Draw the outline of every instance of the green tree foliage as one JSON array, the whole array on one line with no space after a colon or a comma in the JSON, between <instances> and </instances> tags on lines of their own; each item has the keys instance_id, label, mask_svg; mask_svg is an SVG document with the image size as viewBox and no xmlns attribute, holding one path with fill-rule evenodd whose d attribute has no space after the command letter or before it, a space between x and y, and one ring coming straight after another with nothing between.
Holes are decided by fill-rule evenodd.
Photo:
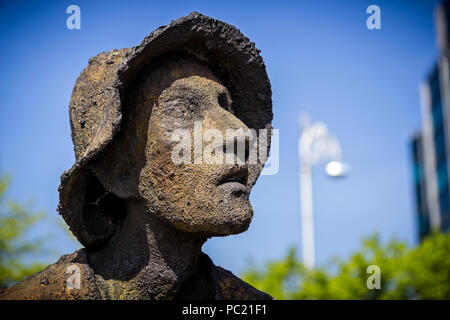
<instances>
[{"instance_id":1,"label":"green tree foliage","mask_svg":"<svg viewBox=\"0 0 450 320\"><path fill-rule=\"evenodd\" d=\"M5 200L6 192L11 179L3 175L0 178L0 288L8 286L42 269L44 264L37 262L26 262L25 259L37 261L34 258L42 252L44 237L40 236L32 238L28 237L28 230L44 217L44 212L32 212L29 208L29 204L20 204L16 202Z\"/></svg>"},{"instance_id":2,"label":"green tree foliage","mask_svg":"<svg viewBox=\"0 0 450 320\"><path fill-rule=\"evenodd\" d=\"M450 234L433 234L428 237L418 246L412 249L402 242L395 240L383 245L380 240L378 235L373 235L364 239L361 248L351 255L347 261L336 259L324 267L309 270L303 266L296 256L294 248L290 248L286 256L282 260L269 262L261 269L250 267L243 275L243 279L257 288L270 294L277 299L450 299ZM368 289L367 280L373 273L366 270L369 265L377 265L380 269L381 289Z\"/></svg>"}]
</instances>

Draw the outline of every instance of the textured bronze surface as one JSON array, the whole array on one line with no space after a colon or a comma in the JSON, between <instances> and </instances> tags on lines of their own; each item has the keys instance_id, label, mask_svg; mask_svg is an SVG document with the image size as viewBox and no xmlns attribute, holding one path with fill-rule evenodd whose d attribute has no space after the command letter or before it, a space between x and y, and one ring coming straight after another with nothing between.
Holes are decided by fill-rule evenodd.
<instances>
[{"instance_id":1,"label":"textured bronze surface","mask_svg":"<svg viewBox=\"0 0 450 320\"><path fill-rule=\"evenodd\" d=\"M216 129L224 135L227 129L270 129L272 117L271 91L263 60L254 45L233 26L197 13L193 13L154 31L137 47L102 53L91 59L76 81L70 102L69 111L76 163L61 176L59 211L73 233L86 248L60 258L55 264L0 293L1 299L267 299L272 297L255 289L224 269L215 266L200 248L209 237L235 234L247 230L254 214L248 196L264 164L175 164L171 158L172 144L171 133L180 128L193 132L194 122L201 122L203 130ZM68 268L74 265L80 270L80 288L68 288Z\"/></svg>"}]
</instances>

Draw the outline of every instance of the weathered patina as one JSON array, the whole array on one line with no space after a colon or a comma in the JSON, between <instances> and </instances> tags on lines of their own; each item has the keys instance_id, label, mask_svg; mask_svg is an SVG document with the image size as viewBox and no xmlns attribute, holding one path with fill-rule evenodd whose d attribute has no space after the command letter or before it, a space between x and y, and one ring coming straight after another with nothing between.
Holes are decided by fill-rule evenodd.
<instances>
[{"instance_id":1,"label":"weathered patina","mask_svg":"<svg viewBox=\"0 0 450 320\"><path fill-rule=\"evenodd\" d=\"M272 117L271 90L264 63L256 47L233 26L197 13L192 13L152 32L136 47L103 53L91 59L76 81L69 108L76 161L73 167L62 175L58 210L84 248L61 258L55 263L1 293L1 299L267 299L272 298L247 284L228 271L214 265L200 249L209 237L235 234L247 230L253 215L248 195L264 164L175 164L170 157L173 146L171 135L177 129L193 130L195 121L201 121L204 130L215 129L223 133L228 129L270 129ZM81 278L79 289L68 286L69 266L77 266Z\"/></svg>"}]
</instances>

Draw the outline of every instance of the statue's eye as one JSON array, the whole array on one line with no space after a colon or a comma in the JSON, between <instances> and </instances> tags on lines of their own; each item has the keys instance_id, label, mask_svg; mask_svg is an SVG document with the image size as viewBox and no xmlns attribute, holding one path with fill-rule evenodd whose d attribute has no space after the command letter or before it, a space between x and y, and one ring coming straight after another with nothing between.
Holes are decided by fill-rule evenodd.
<instances>
[{"instance_id":1,"label":"statue's eye","mask_svg":"<svg viewBox=\"0 0 450 320\"><path fill-rule=\"evenodd\" d=\"M231 105L231 100L229 96L224 92L220 92L218 96L218 102L221 107L226 110L232 113L233 113L233 111Z\"/></svg>"}]
</instances>

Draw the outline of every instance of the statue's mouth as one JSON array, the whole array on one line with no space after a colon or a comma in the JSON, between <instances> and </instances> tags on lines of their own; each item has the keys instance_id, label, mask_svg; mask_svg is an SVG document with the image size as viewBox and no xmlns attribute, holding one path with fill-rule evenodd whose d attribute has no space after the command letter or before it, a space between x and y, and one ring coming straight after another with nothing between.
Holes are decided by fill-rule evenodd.
<instances>
[{"instance_id":1,"label":"statue's mouth","mask_svg":"<svg viewBox=\"0 0 450 320\"><path fill-rule=\"evenodd\" d=\"M218 185L221 185L226 183L235 182L239 183L245 186L247 185L248 177L248 170L247 166L239 166L237 165L232 167L230 171L219 179Z\"/></svg>"}]
</instances>

